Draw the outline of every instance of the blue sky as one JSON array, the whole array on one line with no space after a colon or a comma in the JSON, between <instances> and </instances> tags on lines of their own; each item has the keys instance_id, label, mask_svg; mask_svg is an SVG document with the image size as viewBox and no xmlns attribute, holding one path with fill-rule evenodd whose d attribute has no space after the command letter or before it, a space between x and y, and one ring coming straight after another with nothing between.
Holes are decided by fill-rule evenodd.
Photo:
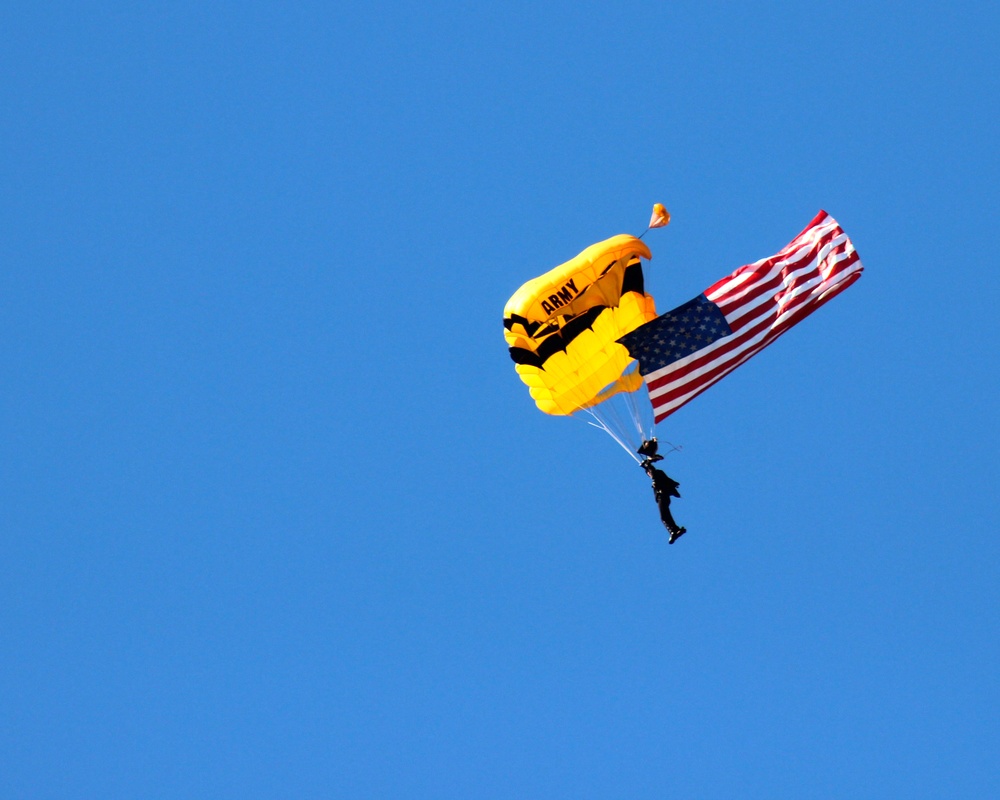
<instances>
[{"instance_id":1,"label":"blue sky","mask_svg":"<svg viewBox=\"0 0 1000 800\"><path fill-rule=\"evenodd\" d=\"M991 4L737 3L255 4L14 3L1 11L0 224L0 772L12 798L255 797L973 797L1000 793L997 487L998 398L994 224L998 178L998 13ZM646 284L666 311L741 265L776 252L823 207L841 222L867 266L863 280L658 428L659 436L683 447L666 462L683 493L673 508L690 533L669 549L645 477L611 440L580 422L541 415L514 374L499 324L505 300L524 281L614 233L641 232L656 200L673 212L671 227L647 236L654 255Z\"/></svg>"}]
</instances>

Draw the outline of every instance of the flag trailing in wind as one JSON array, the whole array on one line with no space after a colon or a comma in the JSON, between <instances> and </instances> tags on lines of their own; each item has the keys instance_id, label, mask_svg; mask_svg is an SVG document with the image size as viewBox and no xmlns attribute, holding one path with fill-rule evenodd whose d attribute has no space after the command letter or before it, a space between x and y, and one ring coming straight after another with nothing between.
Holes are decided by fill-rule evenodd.
<instances>
[{"instance_id":1,"label":"flag trailing in wind","mask_svg":"<svg viewBox=\"0 0 1000 800\"><path fill-rule=\"evenodd\" d=\"M703 294L641 326L618 340L639 363L639 370L647 384L656 422L661 421L732 371L859 278L864 269L851 242L835 220L822 210L797 237L776 255L745 266L708 288Z\"/></svg>"}]
</instances>

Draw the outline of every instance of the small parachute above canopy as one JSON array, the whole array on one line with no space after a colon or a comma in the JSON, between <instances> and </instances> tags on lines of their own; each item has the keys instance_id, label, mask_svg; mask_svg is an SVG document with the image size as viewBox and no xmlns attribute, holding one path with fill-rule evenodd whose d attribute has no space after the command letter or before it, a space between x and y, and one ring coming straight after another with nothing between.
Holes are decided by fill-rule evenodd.
<instances>
[{"instance_id":1,"label":"small parachute above canopy","mask_svg":"<svg viewBox=\"0 0 1000 800\"><path fill-rule=\"evenodd\" d=\"M670 215L663 205L659 203L654 204L648 228L656 228L666 226L670 221Z\"/></svg>"}]
</instances>

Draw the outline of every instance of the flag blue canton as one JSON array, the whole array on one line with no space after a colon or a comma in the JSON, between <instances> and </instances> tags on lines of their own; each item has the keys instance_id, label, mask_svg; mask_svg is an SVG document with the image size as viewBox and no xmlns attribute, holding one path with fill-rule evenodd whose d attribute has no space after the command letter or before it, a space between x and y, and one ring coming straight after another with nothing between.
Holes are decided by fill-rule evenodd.
<instances>
[{"instance_id":1,"label":"flag blue canton","mask_svg":"<svg viewBox=\"0 0 1000 800\"><path fill-rule=\"evenodd\" d=\"M631 356L639 361L640 371L644 376L686 357L731 334L732 330L719 307L703 294L690 301L654 319L617 340L627 348Z\"/></svg>"}]
</instances>

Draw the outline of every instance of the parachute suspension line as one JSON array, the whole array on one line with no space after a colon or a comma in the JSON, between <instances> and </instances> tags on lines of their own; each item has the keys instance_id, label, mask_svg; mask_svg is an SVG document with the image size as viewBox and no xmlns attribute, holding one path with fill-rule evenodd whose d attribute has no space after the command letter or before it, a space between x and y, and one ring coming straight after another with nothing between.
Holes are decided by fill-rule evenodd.
<instances>
[{"instance_id":1,"label":"parachute suspension line","mask_svg":"<svg viewBox=\"0 0 1000 800\"><path fill-rule=\"evenodd\" d=\"M591 424L604 430L638 462L637 450L641 443L652 436L651 406L646 411L646 416L651 418L644 421L643 409L637 396L638 392L622 392L595 406L585 409L596 422Z\"/></svg>"},{"instance_id":2,"label":"parachute suspension line","mask_svg":"<svg viewBox=\"0 0 1000 800\"><path fill-rule=\"evenodd\" d=\"M590 409L593 417L600 421L603 428L611 433L616 440L626 445L628 444L628 436L622 424L618 411L615 407L614 403L610 402L603 406L595 406Z\"/></svg>"},{"instance_id":3,"label":"parachute suspension line","mask_svg":"<svg viewBox=\"0 0 1000 800\"><path fill-rule=\"evenodd\" d=\"M609 435L635 460L639 462L638 456L634 453L630 447L616 431L612 430L601 416L597 414L591 409L586 409L589 414L597 421L595 422L589 420L587 424L605 431Z\"/></svg>"},{"instance_id":4,"label":"parachute suspension line","mask_svg":"<svg viewBox=\"0 0 1000 800\"><path fill-rule=\"evenodd\" d=\"M623 393L619 395L623 401L621 404L615 403L612 397L612 403L608 403L608 409L616 424L622 439L629 442L631 449L636 449L636 446L632 446L631 435L633 428L628 425L622 414L623 411L631 411L629 407L629 401L632 400L632 393ZM635 423L634 414L630 413L633 426ZM638 433L640 429L636 429Z\"/></svg>"},{"instance_id":5,"label":"parachute suspension line","mask_svg":"<svg viewBox=\"0 0 1000 800\"><path fill-rule=\"evenodd\" d=\"M652 425L647 426L643 421L637 396L641 391L627 393L625 400L626 405L631 415L635 428L639 433L642 441L646 441L652 437Z\"/></svg>"}]
</instances>

